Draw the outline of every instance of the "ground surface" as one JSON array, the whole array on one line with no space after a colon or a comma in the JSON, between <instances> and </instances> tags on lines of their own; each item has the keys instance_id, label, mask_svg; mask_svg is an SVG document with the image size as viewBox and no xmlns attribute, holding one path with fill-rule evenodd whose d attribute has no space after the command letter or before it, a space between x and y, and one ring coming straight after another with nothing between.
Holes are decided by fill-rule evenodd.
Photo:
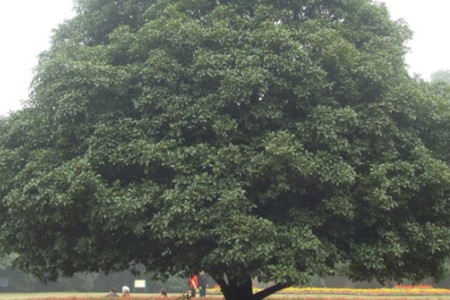
<instances>
[{"instance_id":1,"label":"ground surface","mask_svg":"<svg viewBox=\"0 0 450 300\"><path fill-rule=\"evenodd\" d=\"M388 300L450 300L450 295L397 295L393 296L383 295L348 295L326 294L315 295L301 294L277 294L267 298L270 299L309 300ZM0 300L19 300L23 299L44 300L72 300L92 298L103 298L107 293L74 293L66 292L64 293L0 293ZM132 294L132 298L152 299L159 300L164 298L157 294ZM215 295L205 298L205 300L216 299L223 299L223 297ZM182 296L179 294L169 294L168 300L174 299L178 296ZM199 300L202 298L197 298L195 299Z\"/></svg>"}]
</instances>

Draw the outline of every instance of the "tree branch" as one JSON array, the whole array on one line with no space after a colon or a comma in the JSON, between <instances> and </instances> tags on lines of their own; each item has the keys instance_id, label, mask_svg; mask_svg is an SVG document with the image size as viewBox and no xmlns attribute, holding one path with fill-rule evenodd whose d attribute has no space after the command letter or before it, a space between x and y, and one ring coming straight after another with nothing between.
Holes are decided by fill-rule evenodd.
<instances>
[{"instance_id":1,"label":"tree branch","mask_svg":"<svg viewBox=\"0 0 450 300\"><path fill-rule=\"evenodd\" d=\"M253 299L254 300L260 300L279 291L292 285L292 284L287 283L283 284L279 283L272 286L254 294Z\"/></svg>"},{"instance_id":2,"label":"tree branch","mask_svg":"<svg viewBox=\"0 0 450 300\"><path fill-rule=\"evenodd\" d=\"M218 279L215 279L215 280L220 287L222 292L224 294L225 298L226 296L229 292L228 289L228 285L224 279L222 278Z\"/></svg>"}]
</instances>

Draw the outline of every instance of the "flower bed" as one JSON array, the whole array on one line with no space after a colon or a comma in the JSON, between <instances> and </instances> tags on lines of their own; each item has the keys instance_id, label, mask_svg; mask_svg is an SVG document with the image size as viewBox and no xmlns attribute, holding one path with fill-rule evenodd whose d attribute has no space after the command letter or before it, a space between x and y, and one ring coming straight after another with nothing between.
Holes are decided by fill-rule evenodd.
<instances>
[{"instance_id":1,"label":"flower bed","mask_svg":"<svg viewBox=\"0 0 450 300\"><path fill-rule=\"evenodd\" d=\"M365 289L345 288L299 288L287 289L283 292L289 293L310 294L310 293L325 294L338 294L361 295L450 295L450 289L434 288L430 286L423 287L419 286L412 286L408 287L404 286L398 286L400 287L388 288Z\"/></svg>"},{"instance_id":2,"label":"flower bed","mask_svg":"<svg viewBox=\"0 0 450 300\"><path fill-rule=\"evenodd\" d=\"M347 288L329 288L307 287L289 287L277 293L280 294L290 294L309 295L314 294L321 295L388 295L399 295L397 296L406 295L450 295L450 289L438 288L434 288L430 285L397 285L392 288L375 288L369 289ZM214 294L220 294L220 288L210 288L207 293ZM254 293L262 289L254 288Z\"/></svg>"},{"instance_id":3,"label":"flower bed","mask_svg":"<svg viewBox=\"0 0 450 300\"><path fill-rule=\"evenodd\" d=\"M369 299L384 300L409 300L450 299L450 289L434 288L430 285L397 285L392 288L363 289L347 288L328 288L306 287L292 287L283 290L268 298L275 300L365 300ZM89 295L80 294L51 296L34 294L33 296L19 299L36 300L93 300L108 299L103 296ZM157 294L132 294L130 300L174 300L179 299L180 294L169 294L168 298ZM208 296L204 298L195 298L199 300L222 300L223 298L219 288L210 288L208 291ZM18 299L13 296L10 298L0 298L11 300ZM261 290L255 288L254 292Z\"/></svg>"}]
</instances>

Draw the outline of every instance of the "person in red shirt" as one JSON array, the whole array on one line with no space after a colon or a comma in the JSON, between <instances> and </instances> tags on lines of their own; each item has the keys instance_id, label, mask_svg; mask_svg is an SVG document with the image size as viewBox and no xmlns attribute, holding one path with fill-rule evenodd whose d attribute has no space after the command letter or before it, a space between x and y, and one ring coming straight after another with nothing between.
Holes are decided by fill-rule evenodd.
<instances>
[{"instance_id":1,"label":"person in red shirt","mask_svg":"<svg viewBox=\"0 0 450 300\"><path fill-rule=\"evenodd\" d=\"M198 287L198 277L193 273L191 273L189 277L188 284L189 284L190 294L191 297L195 297L196 295L196 290Z\"/></svg>"}]
</instances>

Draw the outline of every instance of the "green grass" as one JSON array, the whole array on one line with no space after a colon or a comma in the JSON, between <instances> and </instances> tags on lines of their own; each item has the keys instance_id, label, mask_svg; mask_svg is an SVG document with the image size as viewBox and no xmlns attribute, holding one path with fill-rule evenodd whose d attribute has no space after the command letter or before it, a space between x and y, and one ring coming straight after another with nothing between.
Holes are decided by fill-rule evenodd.
<instances>
[{"instance_id":1,"label":"green grass","mask_svg":"<svg viewBox=\"0 0 450 300\"><path fill-rule=\"evenodd\" d=\"M330 294L312 295L278 294L270 297L269 298L277 300L277 299L300 300L450 300L450 295L446 296L439 295L413 296L391 296L381 295L377 296L359 295L334 295ZM31 299L56 300L60 299L65 300L71 300L75 298L93 298L100 299L108 293L75 293L65 292L63 293L0 293L0 300L14 300ZM156 294L132 294L132 298L137 299L141 297L145 297L145 299L153 298L156 300L165 299ZM211 296L206 299L208 300L213 299L223 299L223 296ZM174 297L179 295L171 294L167 299L169 300L174 299ZM195 298L199 300L201 298Z\"/></svg>"},{"instance_id":2,"label":"green grass","mask_svg":"<svg viewBox=\"0 0 450 300\"><path fill-rule=\"evenodd\" d=\"M28 299L33 298L31 299L46 298L58 298L81 297L101 297L107 294L107 292L103 293L92 293L60 292L50 292L48 293L0 293L0 299L3 300L24 299Z\"/></svg>"},{"instance_id":3,"label":"green grass","mask_svg":"<svg viewBox=\"0 0 450 300\"><path fill-rule=\"evenodd\" d=\"M0 300L38 299L56 299L67 300L73 298L104 298L108 293L107 291L100 293L92 293L70 292L62 292L24 293L0 293ZM132 293L132 297L139 298L137 297L159 298L160 294L142 293ZM173 297L176 296L181 296L181 294L168 294ZM218 299L222 299L222 296L219 297L217 296ZM116 299L120 300L120 298L116 298ZM201 298L196 298L199 300Z\"/></svg>"},{"instance_id":4,"label":"green grass","mask_svg":"<svg viewBox=\"0 0 450 300\"><path fill-rule=\"evenodd\" d=\"M347 295L325 294L316 295L296 294L276 294L267 299L282 300L360 300L450 300L450 295L423 295L407 296L397 295L393 296L379 295ZM0 300L42 299L47 300L52 299L71 300L74 298L102 298L108 293L88 293L66 292L54 292L50 293L0 293ZM152 298L156 300L163 299L159 294L146 294L132 293L131 300L134 298L136 299L142 297L145 299L150 299ZM216 299L218 300L223 299L223 296L218 296L208 296L205 300ZM180 294L169 294L168 300L172 300ZM197 300L202 299L197 297Z\"/></svg>"}]
</instances>

